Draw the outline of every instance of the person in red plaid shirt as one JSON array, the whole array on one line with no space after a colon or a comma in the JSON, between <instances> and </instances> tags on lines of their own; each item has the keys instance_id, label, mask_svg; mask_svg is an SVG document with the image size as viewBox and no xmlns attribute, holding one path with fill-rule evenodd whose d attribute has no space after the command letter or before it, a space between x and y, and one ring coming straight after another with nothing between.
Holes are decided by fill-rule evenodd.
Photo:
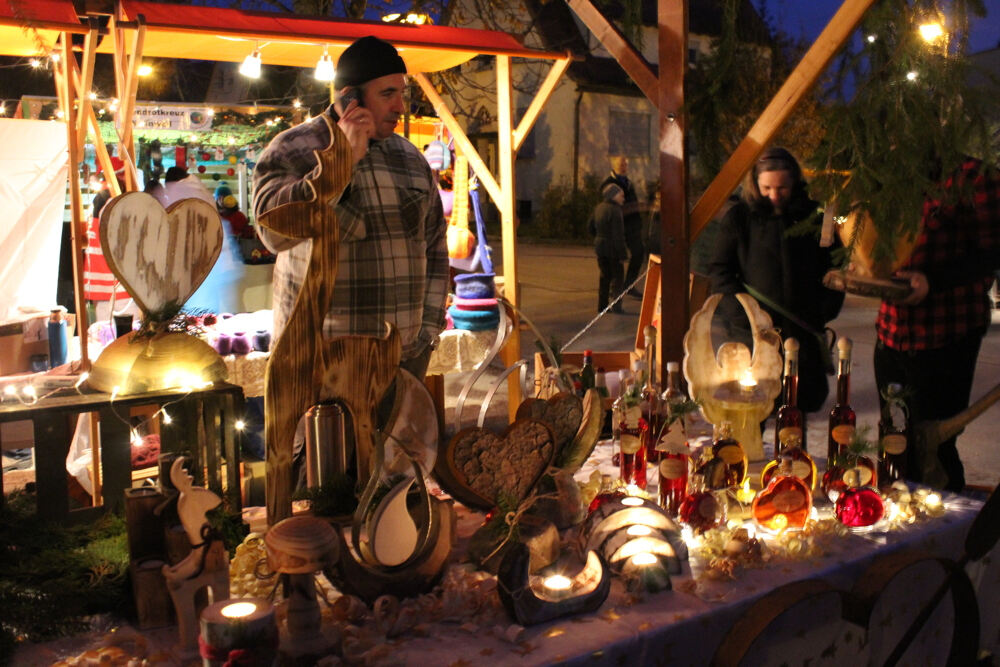
<instances>
[{"instance_id":1,"label":"person in red plaid shirt","mask_svg":"<svg viewBox=\"0 0 1000 667\"><path fill-rule=\"evenodd\" d=\"M922 211L922 228L909 261L896 275L909 280L913 293L902 302L882 301L876 323L878 338L874 354L874 368L882 403L889 383L900 383L909 393L907 401L911 422L951 417L967 407L981 341L989 325L992 305L988 293L996 270L1000 265L1000 171L970 157L944 181L941 193L925 198ZM965 486L964 470L954 437L940 444L936 453L910 450L907 475L911 480L960 492Z\"/></svg>"}]
</instances>

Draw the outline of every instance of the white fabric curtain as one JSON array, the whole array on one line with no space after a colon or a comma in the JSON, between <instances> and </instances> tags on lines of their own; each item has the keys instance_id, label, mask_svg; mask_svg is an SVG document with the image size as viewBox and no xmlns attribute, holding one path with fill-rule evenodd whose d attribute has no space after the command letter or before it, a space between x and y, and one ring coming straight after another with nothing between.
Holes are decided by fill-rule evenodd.
<instances>
[{"instance_id":1,"label":"white fabric curtain","mask_svg":"<svg viewBox=\"0 0 1000 667\"><path fill-rule=\"evenodd\" d=\"M60 243L66 197L68 158L66 125L60 122L0 118L0 286L0 321L15 317L18 306L38 310L45 310L55 306Z\"/></svg>"}]
</instances>

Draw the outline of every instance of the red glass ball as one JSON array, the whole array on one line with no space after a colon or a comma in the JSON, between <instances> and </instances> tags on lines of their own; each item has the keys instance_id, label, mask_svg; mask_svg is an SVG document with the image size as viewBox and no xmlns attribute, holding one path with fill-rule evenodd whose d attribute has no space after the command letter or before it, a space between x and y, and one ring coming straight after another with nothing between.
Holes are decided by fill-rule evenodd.
<instances>
[{"instance_id":1,"label":"red glass ball","mask_svg":"<svg viewBox=\"0 0 1000 667\"><path fill-rule=\"evenodd\" d=\"M205 173L206 169L207 168L203 165L199 165L198 168L198 172L201 173Z\"/></svg>"},{"instance_id":2,"label":"red glass ball","mask_svg":"<svg viewBox=\"0 0 1000 667\"><path fill-rule=\"evenodd\" d=\"M226 173L227 173L228 176L231 176L235 175L235 169L231 168L228 168Z\"/></svg>"},{"instance_id":3,"label":"red glass ball","mask_svg":"<svg viewBox=\"0 0 1000 667\"><path fill-rule=\"evenodd\" d=\"M880 495L872 487L853 487L842 490L835 504L835 514L838 520L846 526L855 528L872 526L880 520L884 513L884 504Z\"/></svg>"}]
</instances>

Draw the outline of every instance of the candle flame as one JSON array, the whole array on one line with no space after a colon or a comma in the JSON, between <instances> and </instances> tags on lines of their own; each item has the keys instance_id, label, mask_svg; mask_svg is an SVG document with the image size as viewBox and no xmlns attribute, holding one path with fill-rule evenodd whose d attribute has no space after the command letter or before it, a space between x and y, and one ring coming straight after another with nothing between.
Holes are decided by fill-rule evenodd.
<instances>
[{"instance_id":1,"label":"candle flame","mask_svg":"<svg viewBox=\"0 0 1000 667\"><path fill-rule=\"evenodd\" d=\"M226 606L221 609L220 612L225 618L243 618L250 615L256 611L256 604L249 602L238 602Z\"/></svg>"},{"instance_id":2,"label":"candle flame","mask_svg":"<svg viewBox=\"0 0 1000 667\"><path fill-rule=\"evenodd\" d=\"M640 552L631 557L631 564L638 566L647 566L656 563L658 559L654 554L647 552Z\"/></svg>"},{"instance_id":3,"label":"candle flame","mask_svg":"<svg viewBox=\"0 0 1000 667\"><path fill-rule=\"evenodd\" d=\"M551 590L556 591L568 590L572 585L572 580L566 576L557 574L547 577L543 582L545 587Z\"/></svg>"}]
</instances>

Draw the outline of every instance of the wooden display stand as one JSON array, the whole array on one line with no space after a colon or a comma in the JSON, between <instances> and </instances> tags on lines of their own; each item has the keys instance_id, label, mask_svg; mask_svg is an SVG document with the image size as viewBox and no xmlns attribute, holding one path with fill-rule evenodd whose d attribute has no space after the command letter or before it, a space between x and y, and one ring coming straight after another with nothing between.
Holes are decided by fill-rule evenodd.
<instances>
[{"instance_id":1,"label":"wooden display stand","mask_svg":"<svg viewBox=\"0 0 1000 667\"><path fill-rule=\"evenodd\" d=\"M0 422L29 420L33 423L36 470L37 510L40 518L56 520L73 519L86 520L106 510L120 509L124 502L124 491L132 486L130 427L125 418L133 406L174 404L170 410L174 425L161 429L161 452L183 452L190 458L197 481L221 495L228 495L234 512L240 510L239 449L234 423L243 415L243 393L239 387L222 382L211 387L186 393L174 390L116 397L112 405L111 395L100 392L78 393L71 388L30 405L7 403L0 405ZM102 485L99 495L103 500L103 506L70 510L66 462L77 416L83 413L98 413L102 446L93 458L100 461ZM4 487L0 478L0 493Z\"/></svg>"}]
</instances>

